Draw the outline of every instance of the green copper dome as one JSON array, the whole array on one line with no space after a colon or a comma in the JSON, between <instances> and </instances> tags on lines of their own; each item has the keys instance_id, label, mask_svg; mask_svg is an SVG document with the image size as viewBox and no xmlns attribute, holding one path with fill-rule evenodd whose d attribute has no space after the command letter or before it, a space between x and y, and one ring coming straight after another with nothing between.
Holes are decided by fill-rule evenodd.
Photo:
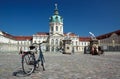
<instances>
[{"instance_id":1,"label":"green copper dome","mask_svg":"<svg viewBox=\"0 0 120 79\"><path fill-rule=\"evenodd\" d=\"M63 22L63 18L61 16L57 15L52 15L54 16L51 16L49 21L52 22Z\"/></svg>"},{"instance_id":2,"label":"green copper dome","mask_svg":"<svg viewBox=\"0 0 120 79\"><path fill-rule=\"evenodd\" d=\"M54 15L49 18L49 22L63 22L63 19L60 15L59 17L58 7L57 9L57 4L55 4L55 6Z\"/></svg>"}]
</instances>

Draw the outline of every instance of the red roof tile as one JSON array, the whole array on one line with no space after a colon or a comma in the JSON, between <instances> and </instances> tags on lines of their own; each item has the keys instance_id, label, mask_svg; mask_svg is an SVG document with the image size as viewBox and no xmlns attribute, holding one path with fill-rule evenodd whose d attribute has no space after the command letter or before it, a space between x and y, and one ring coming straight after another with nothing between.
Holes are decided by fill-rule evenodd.
<instances>
[{"instance_id":1,"label":"red roof tile","mask_svg":"<svg viewBox=\"0 0 120 79\"><path fill-rule=\"evenodd\" d=\"M3 32L4 36L11 39L16 40L32 40L32 36L14 36L9 34L5 32Z\"/></svg>"},{"instance_id":2,"label":"red roof tile","mask_svg":"<svg viewBox=\"0 0 120 79\"><path fill-rule=\"evenodd\" d=\"M34 35L49 35L49 33L45 32L39 32Z\"/></svg>"},{"instance_id":3,"label":"red roof tile","mask_svg":"<svg viewBox=\"0 0 120 79\"><path fill-rule=\"evenodd\" d=\"M100 39L98 40L108 38L114 33L118 35L119 36L120 34L120 30L119 30L112 32L98 36L97 35L97 39Z\"/></svg>"},{"instance_id":4,"label":"red roof tile","mask_svg":"<svg viewBox=\"0 0 120 79\"><path fill-rule=\"evenodd\" d=\"M2 32L5 37L13 39L13 35L11 35L7 33L2 31Z\"/></svg>"},{"instance_id":5,"label":"red roof tile","mask_svg":"<svg viewBox=\"0 0 120 79\"><path fill-rule=\"evenodd\" d=\"M78 36L74 33L70 33L69 36ZM67 33L64 33L65 36L67 36Z\"/></svg>"},{"instance_id":6,"label":"red roof tile","mask_svg":"<svg viewBox=\"0 0 120 79\"><path fill-rule=\"evenodd\" d=\"M32 36L14 36L14 39L19 40L32 40Z\"/></svg>"},{"instance_id":7,"label":"red roof tile","mask_svg":"<svg viewBox=\"0 0 120 79\"><path fill-rule=\"evenodd\" d=\"M79 41L90 41L91 38L89 37L79 37Z\"/></svg>"}]
</instances>

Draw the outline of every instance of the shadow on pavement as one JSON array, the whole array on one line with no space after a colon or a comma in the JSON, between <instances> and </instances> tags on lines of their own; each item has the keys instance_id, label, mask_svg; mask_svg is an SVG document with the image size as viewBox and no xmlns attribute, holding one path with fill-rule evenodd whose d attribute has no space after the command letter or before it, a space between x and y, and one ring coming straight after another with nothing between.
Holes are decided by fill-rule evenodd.
<instances>
[{"instance_id":1,"label":"shadow on pavement","mask_svg":"<svg viewBox=\"0 0 120 79\"><path fill-rule=\"evenodd\" d=\"M18 77L23 77L27 76L22 70L18 70L12 73L14 74L11 75Z\"/></svg>"}]
</instances>

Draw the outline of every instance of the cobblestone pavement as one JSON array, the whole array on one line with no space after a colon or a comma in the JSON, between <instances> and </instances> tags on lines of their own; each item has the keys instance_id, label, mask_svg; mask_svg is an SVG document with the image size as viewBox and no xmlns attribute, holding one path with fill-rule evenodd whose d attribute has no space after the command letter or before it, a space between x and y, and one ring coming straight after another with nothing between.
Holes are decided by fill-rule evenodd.
<instances>
[{"instance_id":1,"label":"cobblestone pavement","mask_svg":"<svg viewBox=\"0 0 120 79\"><path fill-rule=\"evenodd\" d=\"M34 73L29 76L25 76L19 71L22 71L21 66L20 56L19 55L14 53L14 54L9 53L3 54L0 53L0 79L120 79L120 52L105 52L105 55L97 56L91 56L93 55L79 53L70 55L54 53L44 53L45 59L45 65L46 71L42 71L42 69L41 67ZM14 71L15 72L20 72L16 75L18 76L13 76Z\"/></svg>"}]
</instances>

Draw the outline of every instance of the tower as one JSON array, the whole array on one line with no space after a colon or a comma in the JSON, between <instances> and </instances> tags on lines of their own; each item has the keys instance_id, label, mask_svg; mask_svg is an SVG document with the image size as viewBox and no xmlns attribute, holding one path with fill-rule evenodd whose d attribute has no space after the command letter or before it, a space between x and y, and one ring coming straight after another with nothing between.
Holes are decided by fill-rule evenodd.
<instances>
[{"instance_id":1,"label":"tower","mask_svg":"<svg viewBox=\"0 0 120 79\"><path fill-rule=\"evenodd\" d=\"M49 18L49 28L50 26L49 33L51 35L55 34L59 34L63 35L63 19L60 15L59 17L59 13L58 8L56 3L55 6L54 15Z\"/></svg>"},{"instance_id":2,"label":"tower","mask_svg":"<svg viewBox=\"0 0 120 79\"><path fill-rule=\"evenodd\" d=\"M49 19L49 28L50 26L49 33L49 48L50 52L54 52L58 51L58 50L60 47L60 43L63 39L64 38L63 27L63 19L59 14L58 8L56 3L55 5L54 14L55 15L52 15Z\"/></svg>"}]
</instances>

